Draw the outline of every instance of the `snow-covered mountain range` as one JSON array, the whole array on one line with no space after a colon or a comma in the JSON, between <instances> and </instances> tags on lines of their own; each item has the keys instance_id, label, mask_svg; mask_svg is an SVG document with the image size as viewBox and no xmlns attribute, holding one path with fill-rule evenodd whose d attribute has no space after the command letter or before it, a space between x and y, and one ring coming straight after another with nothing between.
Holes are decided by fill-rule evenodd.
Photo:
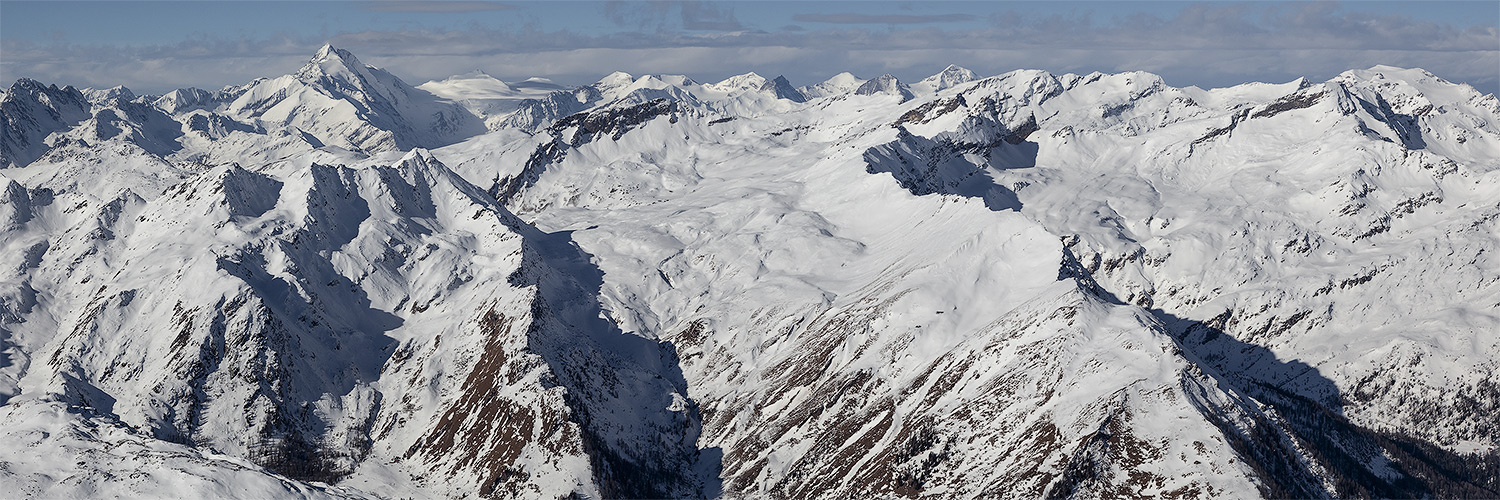
<instances>
[{"instance_id":1,"label":"snow-covered mountain range","mask_svg":"<svg viewBox=\"0 0 1500 500\"><path fill-rule=\"evenodd\" d=\"M613 75L573 89L540 78L508 84L478 72L412 86L340 49L325 46L297 73L211 91L184 88L159 96L16 81L0 103L0 486L28 497L489 498L1500 497L1500 135L1500 99L1413 68L1354 69L1326 82L1250 83L1225 89L1172 88L1150 73L1061 75L1025 70L984 78L956 65L909 85L888 74L866 80L847 73L807 86L749 73L706 84L681 75Z\"/></svg>"}]
</instances>

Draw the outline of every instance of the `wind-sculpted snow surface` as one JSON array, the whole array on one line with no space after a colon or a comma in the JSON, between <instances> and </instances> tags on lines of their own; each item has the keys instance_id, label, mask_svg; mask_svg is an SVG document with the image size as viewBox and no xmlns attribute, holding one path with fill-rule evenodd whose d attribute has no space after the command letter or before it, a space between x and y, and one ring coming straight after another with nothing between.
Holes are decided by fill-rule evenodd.
<instances>
[{"instance_id":1,"label":"wind-sculpted snow surface","mask_svg":"<svg viewBox=\"0 0 1500 500\"><path fill-rule=\"evenodd\" d=\"M612 74L591 85L565 90L539 79L505 84L478 72L414 87L329 46L298 73L210 92L193 89L142 97L122 88L80 91L18 81L3 99L7 168L0 177L0 486L32 496L170 495L258 498L993 498L1494 497L1500 494L1499 410L1500 270L1491 255L1499 237L1500 101L1418 70L1377 67L1318 82L1175 89L1148 73L1060 75L1024 70L984 79L956 65L910 86L887 74L867 81L846 73L807 88L749 73L704 85L684 76Z\"/></svg>"}]
</instances>

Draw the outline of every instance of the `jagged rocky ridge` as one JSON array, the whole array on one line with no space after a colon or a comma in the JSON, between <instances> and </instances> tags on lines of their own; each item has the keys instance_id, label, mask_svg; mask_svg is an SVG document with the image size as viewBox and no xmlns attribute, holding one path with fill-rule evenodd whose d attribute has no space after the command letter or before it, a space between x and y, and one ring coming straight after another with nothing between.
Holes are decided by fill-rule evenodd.
<instances>
[{"instance_id":1,"label":"jagged rocky ridge","mask_svg":"<svg viewBox=\"0 0 1500 500\"><path fill-rule=\"evenodd\" d=\"M1026 70L983 79L955 66L909 87L888 75L865 82L847 74L804 89L749 73L708 85L673 75L611 75L595 84L507 104L457 97L451 106L329 46L298 74L208 93L189 89L159 97L17 84L3 99L8 163L0 219L8 271L0 279L0 390L7 441L0 481L35 495L91 496L172 488L204 495L258 497L996 497L1495 497L1496 354L1494 236L1500 102L1421 71L1379 67L1320 82L1176 90L1149 73L1061 75ZM442 110L431 124L404 110L413 101ZM363 110L325 124L309 110ZM259 104L267 94L313 96Z\"/></svg>"}]
</instances>

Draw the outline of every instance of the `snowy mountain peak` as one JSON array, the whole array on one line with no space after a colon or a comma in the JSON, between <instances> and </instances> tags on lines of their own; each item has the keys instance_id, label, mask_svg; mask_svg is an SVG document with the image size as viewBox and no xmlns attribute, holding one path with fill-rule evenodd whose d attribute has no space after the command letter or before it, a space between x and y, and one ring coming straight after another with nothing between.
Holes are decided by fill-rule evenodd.
<instances>
[{"instance_id":1,"label":"snowy mountain peak","mask_svg":"<svg viewBox=\"0 0 1500 500\"><path fill-rule=\"evenodd\" d=\"M81 91L91 103L99 104L111 99L132 100L137 97L135 93L129 89L123 86L117 86L105 89L98 89L88 88Z\"/></svg>"},{"instance_id":2,"label":"snowy mountain peak","mask_svg":"<svg viewBox=\"0 0 1500 500\"><path fill-rule=\"evenodd\" d=\"M616 87L630 84L634 82L636 77L628 73L621 71L617 71L605 76L595 83L596 86L603 87Z\"/></svg>"},{"instance_id":3,"label":"snowy mountain peak","mask_svg":"<svg viewBox=\"0 0 1500 500\"><path fill-rule=\"evenodd\" d=\"M337 48L330 45L325 45L297 72L296 77L303 82L326 91L335 97L346 97L358 102L372 104L377 107L398 106L415 90L398 78L382 70L365 65L349 51Z\"/></svg>"},{"instance_id":4,"label":"snowy mountain peak","mask_svg":"<svg viewBox=\"0 0 1500 500\"><path fill-rule=\"evenodd\" d=\"M298 78L307 81L315 81L323 77L349 80L355 79L369 75L365 66L353 54L346 50L337 48L329 44L323 46L297 73Z\"/></svg>"},{"instance_id":5,"label":"snowy mountain peak","mask_svg":"<svg viewBox=\"0 0 1500 500\"><path fill-rule=\"evenodd\" d=\"M337 61L352 65L359 64L358 59L349 51L335 47L331 44L325 44L314 54L310 60L311 63L318 64L331 61Z\"/></svg>"},{"instance_id":6,"label":"snowy mountain peak","mask_svg":"<svg viewBox=\"0 0 1500 500\"><path fill-rule=\"evenodd\" d=\"M22 77L15 81L7 92L7 94L19 91L28 92L35 92L48 87L47 85L33 79Z\"/></svg>"},{"instance_id":7,"label":"snowy mountain peak","mask_svg":"<svg viewBox=\"0 0 1500 500\"><path fill-rule=\"evenodd\" d=\"M709 87L722 92L730 93L734 93L747 90L758 90L770 81L754 72L749 72L743 74L732 76L714 84L710 84Z\"/></svg>"},{"instance_id":8,"label":"snowy mountain peak","mask_svg":"<svg viewBox=\"0 0 1500 500\"><path fill-rule=\"evenodd\" d=\"M86 100L86 95L81 91L71 86L59 88L54 84L50 85L28 78L18 78L4 94L6 98L18 98L22 96L29 96L34 99L38 99L45 103L57 97L72 98Z\"/></svg>"},{"instance_id":9,"label":"snowy mountain peak","mask_svg":"<svg viewBox=\"0 0 1500 500\"><path fill-rule=\"evenodd\" d=\"M942 90L978 79L978 75L972 71L959 66L950 64L943 71L922 80L920 83L934 90Z\"/></svg>"},{"instance_id":10,"label":"snowy mountain peak","mask_svg":"<svg viewBox=\"0 0 1500 500\"><path fill-rule=\"evenodd\" d=\"M791 85L789 81L783 76L777 76L776 78L762 85L759 91L771 93L778 98L791 100L795 102L805 102L808 98L800 91Z\"/></svg>"},{"instance_id":11,"label":"snowy mountain peak","mask_svg":"<svg viewBox=\"0 0 1500 500\"><path fill-rule=\"evenodd\" d=\"M786 99L801 103L807 99L781 75L769 80L753 72L730 77L717 83L704 86L708 88L730 94L737 94L748 91L769 94L781 99Z\"/></svg>"},{"instance_id":12,"label":"snowy mountain peak","mask_svg":"<svg viewBox=\"0 0 1500 500\"><path fill-rule=\"evenodd\" d=\"M1467 84L1450 82L1421 68L1404 68L1382 65L1378 65L1368 69L1360 70L1347 70L1333 79L1354 88L1367 88L1384 92L1394 92L1412 98L1419 98L1439 105L1468 103L1482 99L1485 95Z\"/></svg>"},{"instance_id":13,"label":"snowy mountain peak","mask_svg":"<svg viewBox=\"0 0 1500 500\"><path fill-rule=\"evenodd\" d=\"M842 72L818 84L797 88L800 92L809 99L849 93L858 87L866 81L848 72Z\"/></svg>"},{"instance_id":14,"label":"snowy mountain peak","mask_svg":"<svg viewBox=\"0 0 1500 500\"><path fill-rule=\"evenodd\" d=\"M631 85L636 81L636 77L628 73L620 71L616 71L602 78L590 86L605 94L610 94L614 91Z\"/></svg>"},{"instance_id":15,"label":"snowy mountain peak","mask_svg":"<svg viewBox=\"0 0 1500 500\"><path fill-rule=\"evenodd\" d=\"M1480 92L1468 84L1450 82L1419 68L1406 69L1387 66L1377 66L1369 69L1346 71L1326 84L1342 87L1355 96L1345 99L1363 104L1349 107L1362 109L1377 123L1371 129L1412 149L1422 149L1447 155L1480 170L1487 171L1500 166L1493 154L1474 155L1472 147L1464 144L1475 141L1500 145L1500 140L1495 131L1500 129L1500 100L1495 95ZM1432 137L1445 140L1432 141Z\"/></svg>"},{"instance_id":16,"label":"snowy mountain peak","mask_svg":"<svg viewBox=\"0 0 1500 500\"><path fill-rule=\"evenodd\" d=\"M644 88L658 88L661 86L674 86L681 87L693 85L698 85L698 82L685 75L657 74L652 74L648 75L644 75L636 79L635 85Z\"/></svg>"},{"instance_id":17,"label":"snowy mountain peak","mask_svg":"<svg viewBox=\"0 0 1500 500\"><path fill-rule=\"evenodd\" d=\"M854 92L857 95L877 95L882 94L897 95L901 96L903 102L914 98L914 96L908 87L891 74L884 74L860 85Z\"/></svg>"},{"instance_id":18,"label":"snowy mountain peak","mask_svg":"<svg viewBox=\"0 0 1500 500\"><path fill-rule=\"evenodd\" d=\"M49 147L45 142L50 133L65 131L90 117L91 105L82 92L70 86L59 89L56 85L45 85L34 80L23 78L16 81L0 99L0 168L26 165L43 155Z\"/></svg>"},{"instance_id":19,"label":"snowy mountain peak","mask_svg":"<svg viewBox=\"0 0 1500 500\"><path fill-rule=\"evenodd\" d=\"M175 90L163 95L154 102L155 106L170 114L174 115L196 109L210 108L217 104L214 94L200 89L190 87Z\"/></svg>"},{"instance_id":20,"label":"snowy mountain peak","mask_svg":"<svg viewBox=\"0 0 1500 500\"><path fill-rule=\"evenodd\" d=\"M973 71L955 64L951 64L938 74L933 76L938 76L948 74L973 76L977 75Z\"/></svg>"},{"instance_id":21,"label":"snowy mountain peak","mask_svg":"<svg viewBox=\"0 0 1500 500\"><path fill-rule=\"evenodd\" d=\"M866 81L848 72L841 72L824 81L822 84L842 86L851 86L856 87Z\"/></svg>"},{"instance_id":22,"label":"snowy mountain peak","mask_svg":"<svg viewBox=\"0 0 1500 500\"><path fill-rule=\"evenodd\" d=\"M1352 75L1369 80L1389 79L1408 80L1430 80L1447 83L1446 81L1426 70L1418 67L1406 68L1388 65L1376 65L1363 70L1355 69L1345 71L1342 75Z\"/></svg>"},{"instance_id":23,"label":"snowy mountain peak","mask_svg":"<svg viewBox=\"0 0 1500 500\"><path fill-rule=\"evenodd\" d=\"M474 114L455 103L440 99L431 93L412 87L385 70L365 65L348 51L325 45L296 74L255 82L242 90L234 89L237 96L223 111L227 115L242 121L263 122L267 126L293 126L311 134L324 144L371 152L426 146L434 147L449 144L483 132L484 124Z\"/></svg>"}]
</instances>

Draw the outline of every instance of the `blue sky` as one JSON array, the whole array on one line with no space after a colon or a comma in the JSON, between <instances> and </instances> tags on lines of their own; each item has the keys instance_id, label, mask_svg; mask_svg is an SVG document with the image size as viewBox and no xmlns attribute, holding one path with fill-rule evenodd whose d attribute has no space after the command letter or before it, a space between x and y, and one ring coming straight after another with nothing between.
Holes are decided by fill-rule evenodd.
<instances>
[{"instance_id":1,"label":"blue sky","mask_svg":"<svg viewBox=\"0 0 1500 500\"><path fill-rule=\"evenodd\" d=\"M139 92L160 92L181 86L212 88L292 72L323 43L331 42L414 83L478 69L507 80L546 75L564 83L587 83L613 71L686 74L705 82L752 70L767 76L785 75L796 84L814 83L843 70L868 78L887 72L912 82L955 62L988 76L1023 67L1068 72L1143 70L1161 74L1171 85L1213 87L1251 81L1287 81L1302 75L1322 81L1346 69L1384 64L1422 67L1450 80L1468 82L1489 93L1500 89L1500 1L1230 2L896 2L685 1L681 2L260 1L90 2L0 2L0 80L28 77L51 83L101 87L123 84Z\"/></svg>"}]
</instances>

